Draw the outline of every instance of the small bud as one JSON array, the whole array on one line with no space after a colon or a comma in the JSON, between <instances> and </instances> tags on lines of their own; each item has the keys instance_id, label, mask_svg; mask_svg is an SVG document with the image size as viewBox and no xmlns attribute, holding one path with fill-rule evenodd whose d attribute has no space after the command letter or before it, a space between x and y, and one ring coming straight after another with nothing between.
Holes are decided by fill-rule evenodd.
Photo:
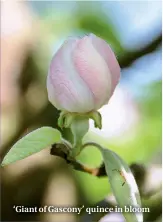
<instances>
[{"instance_id":1,"label":"small bud","mask_svg":"<svg viewBox=\"0 0 163 222\"><path fill-rule=\"evenodd\" d=\"M57 109L68 112L74 113L85 113L97 110L107 103L112 95L120 77L120 68L116 58L113 52L109 46L105 41L98 37L92 34L89 35L82 38L68 39L61 47L53 57L51 62L47 79L47 84L48 96L49 100Z\"/></svg>"}]
</instances>

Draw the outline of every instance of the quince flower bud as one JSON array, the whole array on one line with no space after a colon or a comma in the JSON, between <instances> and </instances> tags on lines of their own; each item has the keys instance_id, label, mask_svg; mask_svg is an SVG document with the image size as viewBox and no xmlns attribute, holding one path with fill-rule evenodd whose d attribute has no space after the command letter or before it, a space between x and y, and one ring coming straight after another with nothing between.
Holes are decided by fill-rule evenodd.
<instances>
[{"instance_id":1,"label":"quince flower bud","mask_svg":"<svg viewBox=\"0 0 163 222\"><path fill-rule=\"evenodd\" d=\"M100 109L103 105L107 104L115 89L115 88L119 81L120 75L120 68L116 58L113 52L107 43L102 39L98 37L93 34L91 34L82 38L69 38L60 48L53 57L51 62L47 79L47 84L48 96L49 100L57 109L73 113L85 113Z\"/></svg>"}]
</instances>

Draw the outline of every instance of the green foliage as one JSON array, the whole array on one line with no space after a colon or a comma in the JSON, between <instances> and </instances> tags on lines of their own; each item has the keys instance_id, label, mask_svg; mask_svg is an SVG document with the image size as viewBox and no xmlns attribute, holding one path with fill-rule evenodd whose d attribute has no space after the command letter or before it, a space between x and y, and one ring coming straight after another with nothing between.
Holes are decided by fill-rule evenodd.
<instances>
[{"instance_id":1,"label":"green foliage","mask_svg":"<svg viewBox=\"0 0 163 222\"><path fill-rule=\"evenodd\" d=\"M124 209L125 206L141 207L141 204L139 192L134 178L130 170L130 169L124 161L114 152L110 150L102 148L100 148L104 161L107 174L115 197L119 206ZM130 222L130 221L134 222L141 221L143 217L141 213L136 214L131 212L127 214L123 209L123 213L126 219L126 221Z\"/></svg>"},{"instance_id":2,"label":"green foliage","mask_svg":"<svg viewBox=\"0 0 163 222\"><path fill-rule=\"evenodd\" d=\"M31 155L40 151L45 148L55 143L57 143L61 141L61 135L59 131L50 127L42 127L28 134L17 142L14 145L9 151L5 157L2 163L2 167L3 166L10 164L14 162L25 158Z\"/></svg>"}]
</instances>

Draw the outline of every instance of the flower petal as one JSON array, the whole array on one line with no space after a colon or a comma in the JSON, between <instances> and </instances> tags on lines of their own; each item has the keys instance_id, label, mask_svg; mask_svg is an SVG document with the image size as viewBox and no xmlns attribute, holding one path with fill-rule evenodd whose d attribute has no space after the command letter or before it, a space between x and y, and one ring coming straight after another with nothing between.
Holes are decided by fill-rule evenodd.
<instances>
[{"instance_id":1,"label":"flower petal","mask_svg":"<svg viewBox=\"0 0 163 222\"><path fill-rule=\"evenodd\" d=\"M50 81L53 86L53 95L50 101L59 108L63 110L66 110L70 112L86 112L90 111L94 108L94 104L93 97L91 92L85 83L80 77L74 68L72 61L72 53L78 41L79 40L69 39L63 45L58 51L53 58L50 66L49 75ZM55 101L52 101L52 99L54 95Z\"/></svg>"},{"instance_id":2,"label":"flower petal","mask_svg":"<svg viewBox=\"0 0 163 222\"><path fill-rule=\"evenodd\" d=\"M114 53L108 44L102 39L98 37L93 34L90 35L92 42L93 45L100 54L105 60L108 66L111 73L112 88L111 93L112 95L113 93L115 88L119 81L120 77L120 67L117 60L115 55Z\"/></svg>"},{"instance_id":3,"label":"flower petal","mask_svg":"<svg viewBox=\"0 0 163 222\"><path fill-rule=\"evenodd\" d=\"M103 105L109 100L111 91L111 81L110 72L108 67L105 61L92 45L91 39L87 36L78 41L73 54L73 59L76 69L82 78L88 86L92 92L94 96L95 104L95 109L99 108Z\"/></svg>"}]
</instances>

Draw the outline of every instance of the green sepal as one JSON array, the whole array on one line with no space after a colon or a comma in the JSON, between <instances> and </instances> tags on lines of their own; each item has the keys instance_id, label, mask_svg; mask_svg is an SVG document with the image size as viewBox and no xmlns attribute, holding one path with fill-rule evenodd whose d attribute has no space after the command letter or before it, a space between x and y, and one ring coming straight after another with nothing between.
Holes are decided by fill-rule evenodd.
<instances>
[{"instance_id":1,"label":"green sepal","mask_svg":"<svg viewBox=\"0 0 163 222\"><path fill-rule=\"evenodd\" d=\"M82 114L84 113L71 113L66 111L62 111L60 114L58 121L58 125L61 129L64 128L70 128L72 123L76 117L77 118L83 117L85 118L92 119L94 122L94 126L97 128L101 129L102 127L102 119L101 114L97 111L93 111L86 113Z\"/></svg>"},{"instance_id":2,"label":"green sepal","mask_svg":"<svg viewBox=\"0 0 163 222\"><path fill-rule=\"evenodd\" d=\"M102 129L102 119L101 115L98 111L94 111L89 114L89 119L90 117L93 121L94 119L94 126L97 128Z\"/></svg>"}]
</instances>

